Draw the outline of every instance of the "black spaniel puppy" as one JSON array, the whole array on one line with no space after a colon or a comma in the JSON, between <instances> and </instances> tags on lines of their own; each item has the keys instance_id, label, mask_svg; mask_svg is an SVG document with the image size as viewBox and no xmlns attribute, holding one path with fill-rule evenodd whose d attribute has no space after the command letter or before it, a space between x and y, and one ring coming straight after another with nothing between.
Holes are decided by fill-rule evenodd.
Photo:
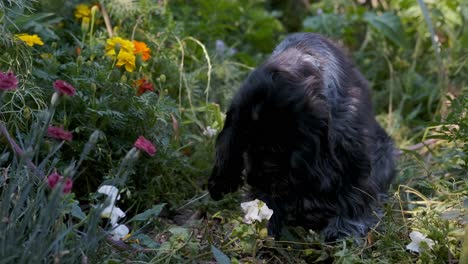
<instances>
[{"instance_id":1,"label":"black spaniel puppy","mask_svg":"<svg viewBox=\"0 0 468 264\"><path fill-rule=\"evenodd\" d=\"M320 35L309 33L292 34L278 45L269 59L251 73L234 98L228 111L224 127L216 140L216 160L209 182L209 191L213 199L220 200L226 193L235 191L246 181L251 187L253 197L264 201L275 212L269 223L269 233L278 237L284 225L297 225L322 232L328 241L345 236L364 236L376 221L375 214L395 174L392 140L375 120L368 84L356 67L336 45Z\"/></svg>"}]
</instances>

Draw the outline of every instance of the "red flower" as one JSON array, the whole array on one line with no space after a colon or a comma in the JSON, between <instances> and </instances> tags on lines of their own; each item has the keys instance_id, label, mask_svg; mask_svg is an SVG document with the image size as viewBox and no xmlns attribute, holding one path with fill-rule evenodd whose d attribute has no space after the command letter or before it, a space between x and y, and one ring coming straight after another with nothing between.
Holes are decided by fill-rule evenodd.
<instances>
[{"instance_id":1,"label":"red flower","mask_svg":"<svg viewBox=\"0 0 468 264\"><path fill-rule=\"evenodd\" d=\"M18 81L13 72L10 71L6 73L2 72L0 72L0 90L14 90L16 89L18 85Z\"/></svg>"},{"instance_id":2,"label":"red flower","mask_svg":"<svg viewBox=\"0 0 468 264\"><path fill-rule=\"evenodd\" d=\"M76 91L76 89L70 84L62 80L58 80L54 82L53 86L57 92L58 92L61 94L65 94L69 96L71 96L75 95Z\"/></svg>"},{"instance_id":3,"label":"red flower","mask_svg":"<svg viewBox=\"0 0 468 264\"><path fill-rule=\"evenodd\" d=\"M59 140L63 140L71 142L73 137L72 132L67 131L60 127L50 126L49 126L47 131L47 135L52 138L54 138Z\"/></svg>"},{"instance_id":4,"label":"red flower","mask_svg":"<svg viewBox=\"0 0 468 264\"><path fill-rule=\"evenodd\" d=\"M136 148L147 153L148 155L153 156L156 152L156 147L148 140L142 136L141 136L135 141L134 145Z\"/></svg>"},{"instance_id":5,"label":"red flower","mask_svg":"<svg viewBox=\"0 0 468 264\"><path fill-rule=\"evenodd\" d=\"M60 175L56 172L55 172L51 174L47 177L47 183L49 187L49 188L53 189L55 187L62 177L61 175Z\"/></svg>"},{"instance_id":6,"label":"red flower","mask_svg":"<svg viewBox=\"0 0 468 264\"><path fill-rule=\"evenodd\" d=\"M55 188L55 187L63 177L64 176L62 176L56 172L54 172L47 177L47 183L49 188L51 189ZM73 181L69 178L67 178L64 185L62 192L65 193L70 193L73 185Z\"/></svg>"},{"instance_id":7,"label":"red flower","mask_svg":"<svg viewBox=\"0 0 468 264\"><path fill-rule=\"evenodd\" d=\"M135 83L138 89L137 92L137 96L141 96L143 94L148 91L152 92L154 91L154 87L152 83L149 82L145 79L139 79L141 80L137 80Z\"/></svg>"},{"instance_id":8,"label":"red flower","mask_svg":"<svg viewBox=\"0 0 468 264\"><path fill-rule=\"evenodd\" d=\"M72 189L73 185L73 181L69 178L67 178L64 185L63 192L64 193L70 193Z\"/></svg>"}]
</instances>

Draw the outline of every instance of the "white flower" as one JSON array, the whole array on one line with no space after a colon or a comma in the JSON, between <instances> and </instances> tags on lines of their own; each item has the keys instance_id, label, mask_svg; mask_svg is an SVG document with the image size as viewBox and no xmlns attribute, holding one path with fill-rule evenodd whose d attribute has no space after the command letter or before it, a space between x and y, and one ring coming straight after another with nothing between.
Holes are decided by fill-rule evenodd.
<instances>
[{"instance_id":1,"label":"white flower","mask_svg":"<svg viewBox=\"0 0 468 264\"><path fill-rule=\"evenodd\" d=\"M119 219L125 217L126 214L119 208L112 204L103 209L103 210L101 213L101 217L104 218L109 218L111 223L113 226L116 225Z\"/></svg>"},{"instance_id":2,"label":"white flower","mask_svg":"<svg viewBox=\"0 0 468 264\"><path fill-rule=\"evenodd\" d=\"M129 233L129 228L126 226L122 224L118 225L116 225L110 232L111 235L112 233L112 239L116 241L120 240L126 237Z\"/></svg>"},{"instance_id":3,"label":"white flower","mask_svg":"<svg viewBox=\"0 0 468 264\"><path fill-rule=\"evenodd\" d=\"M109 185L102 185L98 190L98 192L104 194L108 196L104 204L101 205L101 208L107 204L106 208L102 209L101 216L103 218L109 218L113 229L109 232L112 234L112 239L117 241L123 238L129 234L129 229L127 226L117 223L119 219L125 217L126 213L115 205L116 201L120 199L119 191L116 187Z\"/></svg>"},{"instance_id":4,"label":"white flower","mask_svg":"<svg viewBox=\"0 0 468 264\"><path fill-rule=\"evenodd\" d=\"M105 218L109 218L112 225L112 227L116 225L119 219L125 217L126 214L119 208L115 205L116 200L120 199L119 191L116 187L109 185L102 185L98 190L99 193L105 194L109 197L106 199L106 203L109 205L103 209L101 213L101 217Z\"/></svg>"},{"instance_id":5,"label":"white flower","mask_svg":"<svg viewBox=\"0 0 468 264\"><path fill-rule=\"evenodd\" d=\"M211 138L212 137L216 135L217 133L217 129L212 128L209 126L207 126L205 130L204 128L203 135L204 135Z\"/></svg>"},{"instance_id":6,"label":"white flower","mask_svg":"<svg viewBox=\"0 0 468 264\"><path fill-rule=\"evenodd\" d=\"M119 191L116 187L109 185L104 185L100 187L97 192L99 193L106 194L108 197L109 201L113 204L118 200L120 199Z\"/></svg>"},{"instance_id":7,"label":"white flower","mask_svg":"<svg viewBox=\"0 0 468 264\"><path fill-rule=\"evenodd\" d=\"M262 201L256 199L254 200L249 202L241 203L241 207L243 211L245 214L244 218L244 222L248 224L252 224L254 220L260 222L265 219L269 220L273 214L273 210L269 209L267 205Z\"/></svg>"},{"instance_id":8,"label":"white flower","mask_svg":"<svg viewBox=\"0 0 468 264\"><path fill-rule=\"evenodd\" d=\"M431 239L425 237L427 236L417 231L413 231L409 234L411 241L406 247L406 249L407 249L414 252L421 252L422 248L420 248L420 246L421 242L425 242L430 249L432 249L432 246L436 243Z\"/></svg>"}]
</instances>

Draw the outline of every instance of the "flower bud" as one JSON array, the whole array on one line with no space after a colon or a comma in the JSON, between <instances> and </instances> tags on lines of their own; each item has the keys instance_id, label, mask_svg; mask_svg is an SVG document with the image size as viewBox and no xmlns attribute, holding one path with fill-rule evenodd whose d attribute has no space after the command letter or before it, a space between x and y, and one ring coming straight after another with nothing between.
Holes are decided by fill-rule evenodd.
<instances>
[{"instance_id":1,"label":"flower bud","mask_svg":"<svg viewBox=\"0 0 468 264\"><path fill-rule=\"evenodd\" d=\"M84 17L82 18L81 29L83 33L87 33L89 31L90 25L90 18L88 17Z\"/></svg>"},{"instance_id":2,"label":"flower bud","mask_svg":"<svg viewBox=\"0 0 468 264\"><path fill-rule=\"evenodd\" d=\"M99 10L99 6L97 5L93 5L91 9L91 15L93 18L93 20L95 16Z\"/></svg>"},{"instance_id":3,"label":"flower bud","mask_svg":"<svg viewBox=\"0 0 468 264\"><path fill-rule=\"evenodd\" d=\"M25 106L23 110L23 117L27 120L29 120L31 116L31 109L27 106Z\"/></svg>"},{"instance_id":4,"label":"flower bud","mask_svg":"<svg viewBox=\"0 0 468 264\"><path fill-rule=\"evenodd\" d=\"M159 76L159 79L161 83L165 83L166 79L166 75L162 74Z\"/></svg>"},{"instance_id":5,"label":"flower bud","mask_svg":"<svg viewBox=\"0 0 468 264\"><path fill-rule=\"evenodd\" d=\"M95 130L91 135L89 139L89 142L94 145L95 144L96 144L100 136L100 132L99 130Z\"/></svg>"},{"instance_id":6,"label":"flower bud","mask_svg":"<svg viewBox=\"0 0 468 264\"><path fill-rule=\"evenodd\" d=\"M84 60L83 56L79 55L77 58L77 66L80 67L84 61Z\"/></svg>"},{"instance_id":7,"label":"flower bud","mask_svg":"<svg viewBox=\"0 0 468 264\"><path fill-rule=\"evenodd\" d=\"M58 92L54 92L53 96L52 94L51 102L51 106L56 106L60 97L60 94Z\"/></svg>"},{"instance_id":8,"label":"flower bud","mask_svg":"<svg viewBox=\"0 0 468 264\"><path fill-rule=\"evenodd\" d=\"M135 63L136 69L139 69L142 65L143 61L142 56L141 54L136 54L136 58Z\"/></svg>"}]
</instances>

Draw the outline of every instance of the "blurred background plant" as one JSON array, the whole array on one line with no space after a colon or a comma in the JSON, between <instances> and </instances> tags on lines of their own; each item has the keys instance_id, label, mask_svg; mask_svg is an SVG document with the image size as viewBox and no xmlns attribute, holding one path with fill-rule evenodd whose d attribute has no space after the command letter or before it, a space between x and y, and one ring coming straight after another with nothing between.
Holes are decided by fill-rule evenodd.
<instances>
[{"instance_id":1,"label":"blurred background plant","mask_svg":"<svg viewBox=\"0 0 468 264\"><path fill-rule=\"evenodd\" d=\"M41 161L39 169L46 176L55 168L67 168L77 160L82 160L74 178L72 195L50 192L44 183L23 166L25 159L15 155L4 134L0 139L2 183L0 187L2 215L1 254L7 262L14 259L26 263L67 259L110 263L133 259L148 262L180 263L192 259L200 262L212 260L251 263L303 263L335 260L340 263L371 262L455 262L460 257L462 226L466 225L467 169L467 116L468 4L461 0L421 1L398 0L316 1L236 0L173 0L31 1L0 1L0 72L13 71L18 80L18 89L4 92L0 107L1 123L35 163ZM325 244L317 234L298 228L289 230L282 241L271 241L239 221L238 193L215 204L206 196L205 183L212 167L215 134L222 129L225 111L232 95L241 85L248 73L265 59L274 47L286 34L295 31L317 32L332 38L346 49L372 85L378 119L400 146L399 174L384 218L363 244L348 240L333 245ZM97 188L103 183L118 185L121 197L118 205L128 214L123 223L131 219L131 236L116 242L106 239L105 225L94 208ZM42 125L53 93L52 82L59 79L64 80L75 86L77 93L73 98L62 98L55 110L51 125L60 126L73 133L73 140L59 146L47 140L37 146L34 142L42 137L36 131ZM143 156L131 163L122 163L135 140L142 134L157 146L155 157ZM408 235L414 228L437 242L433 249L420 253L407 252L404 247L411 241ZM100 138L90 150L88 141L94 131L100 131ZM256 247L254 255L244 249L246 244ZM32 259L34 251L44 253ZM45 227L49 232L38 232Z\"/></svg>"}]
</instances>

